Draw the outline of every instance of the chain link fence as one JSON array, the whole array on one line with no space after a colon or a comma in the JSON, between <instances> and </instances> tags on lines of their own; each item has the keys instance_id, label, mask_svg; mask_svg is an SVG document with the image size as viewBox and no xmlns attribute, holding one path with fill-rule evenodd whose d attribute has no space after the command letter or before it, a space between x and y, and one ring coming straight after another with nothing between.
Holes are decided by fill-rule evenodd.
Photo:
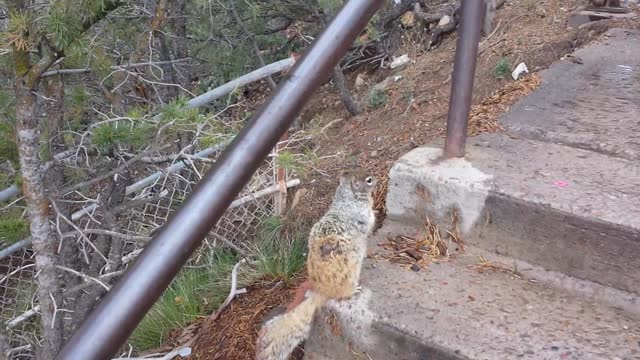
<instances>
[{"instance_id":1,"label":"chain link fence","mask_svg":"<svg viewBox=\"0 0 640 360\"><path fill-rule=\"evenodd\" d=\"M175 160L167 167L153 172L154 167L144 166L136 177L137 182L127 188L127 203L137 203L141 205L118 214L117 220L122 246L122 263L126 266L141 252L147 242L188 196L196 184L215 161L220 152L211 149L197 154L207 154L204 158L188 157ZM258 233L263 222L268 218L277 214L283 193L299 184L295 170L283 168L278 159L278 153L286 152L288 156L300 156L306 140L303 136L281 142L260 167L208 236L192 260L197 262L197 257L208 254L218 246L229 246L241 250L247 247ZM32 359L31 345L38 341L40 330L36 292L36 269L33 251L28 247L0 260L0 318L10 341L9 345L13 350L9 358L13 360ZM91 230L104 229L103 219L96 206L92 206L87 203L72 215L73 229L82 230L83 234L64 235L64 241L75 241L83 254L98 251L92 243L97 233ZM107 265L101 271L100 279L109 277ZM63 310L62 316L68 316Z\"/></svg>"}]
</instances>

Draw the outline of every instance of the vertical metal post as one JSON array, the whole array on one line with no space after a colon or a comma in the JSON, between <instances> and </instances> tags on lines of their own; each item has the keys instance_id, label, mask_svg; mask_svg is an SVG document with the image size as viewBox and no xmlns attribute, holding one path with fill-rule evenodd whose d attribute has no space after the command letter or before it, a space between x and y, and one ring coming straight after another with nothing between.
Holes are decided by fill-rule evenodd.
<instances>
[{"instance_id":1,"label":"vertical metal post","mask_svg":"<svg viewBox=\"0 0 640 360\"><path fill-rule=\"evenodd\" d=\"M219 219L284 133L317 89L329 78L331 71L382 4L384 0L349 0L304 56L291 71L289 77L281 83L275 93L235 139L211 170L198 184L191 195L150 242L122 278L98 305L58 355L56 360L110 360L124 343L135 328Z\"/></svg>"},{"instance_id":2,"label":"vertical metal post","mask_svg":"<svg viewBox=\"0 0 640 360\"><path fill-rule=\"evenodd\" d=\"M283 216L285 212L287 203L286 169L280 166L277 166L277 157L280 153L286 146L285 142L288 140L288 132L285 132L276 146L275 150L274 169L274 184L278 186L279 190L274 196L275 211L278 216Z\"/></svg>"},{"instance_id":3,"label":"vertical metal post","mask_svg":"<svg viewBox=\"0 0 640 360\"><path fill-rule=\"evenodd\" d=\"M468 123L472 100L473 88L477 56L483 22L484 8L484 0L462 0L461 22L452 78L452 82L444 154L446 158L459 157L464 157Z\"/></svg>"}]
</instances>

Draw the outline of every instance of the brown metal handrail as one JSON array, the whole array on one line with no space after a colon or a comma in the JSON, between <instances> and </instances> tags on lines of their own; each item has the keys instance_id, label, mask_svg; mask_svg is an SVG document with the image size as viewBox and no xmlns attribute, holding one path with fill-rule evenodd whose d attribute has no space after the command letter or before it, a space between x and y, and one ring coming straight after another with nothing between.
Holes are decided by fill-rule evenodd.
<instances>
[{"instance_id":1,"label":"brown metal handrail","mask_svg":"<svg viewBox=\"0 0 640 360\"><path fill-rule=\"evenodd\" d=\"M314 91L328 79L332 70L383 2L382 0L349 0L293 69L269 100L236 138L196 187L190 196L151 241L121 279L101 301L58 355L56 360L100 360L112 358L179 271L238 194L311 97ZM455 60L445 154L450 157L464 156L464 147L481 25L483 0L462 0L462 27Z\"/></svg>"},{"instance_id":2,"label":"brown metal handrail","mask_svg":"<svg viewBox=\"0 0 640 360\"><path fill-rule=\"evenodd\" d=\"M101 301L58 355L57 360L105 360L113 357L145 315L216 223L250 178L317 89L327 80L332 70L382 4L384 0L349 0L277 89L275 93L235 139L209 172L196 187L191 195L155 236L121 279Z\"/></svg>"}]
</instances>

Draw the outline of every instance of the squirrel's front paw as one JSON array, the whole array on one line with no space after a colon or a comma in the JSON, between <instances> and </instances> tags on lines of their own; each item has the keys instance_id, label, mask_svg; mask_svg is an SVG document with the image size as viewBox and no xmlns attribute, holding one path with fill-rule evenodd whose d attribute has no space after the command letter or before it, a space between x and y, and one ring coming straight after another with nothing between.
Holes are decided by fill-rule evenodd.
<instances>
[{"instance_id":1,"label":"squirrel's front paw","mask_svg":"<svg viewBox=\"0 0 640 360\"><path fill-rule=\"evenodd\" d=\"M361 293L362 293L363 289L363 287L360 284L356 285L356 286L354 290L354 294L352 295L357 295Z\"/></svg>"}]
</instances>

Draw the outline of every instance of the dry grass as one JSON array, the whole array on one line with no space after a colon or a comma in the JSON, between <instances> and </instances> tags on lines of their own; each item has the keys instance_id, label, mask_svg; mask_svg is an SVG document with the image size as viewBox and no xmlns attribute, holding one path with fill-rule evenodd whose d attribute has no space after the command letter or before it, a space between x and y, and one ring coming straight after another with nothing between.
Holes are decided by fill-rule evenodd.
<instances>
[{"instance_id":1,"label":"dry grass","mask_svg":"<svg viewBox=\"0 0 640 360\"><path fill-rule=\"evenodd\" d=\"M333 336L342 336L342 331L339 324L337 317L335 313L330 313L325 320L326 325L328 326Z\"/></svg>"},{"instance_id":2,"label":"dry grass","mask_svg":"<svg viewBox=\"0 0 640 360\"><path fill-rule=\"evenodd\" d=\"M502 263L488 260L482 256L481 256L478 263L470 267L480 273L495 272L505 273L520 278L518 271L514 268Z\"/></svg>"},{"instance_id":3,"label":"dry grass","mask_svg":"<svg viewBox=\"0 0 640 360\"><path fill-rule=\"evenodd\" d=\"M378 184L375 191L373 195L374 201L374 211L378 214L377 219L378 225L381 225L383 220L386 213L386 196L388 189L388 176L385 172L381 176L376 174L378 178Z\"/></svg>"},{"instance_id":4,"label":"dry grass","mask_svg":"<svg viewBox=\"0 0 640 360\"><path fill-rule=\"evenodd\" d=\"M482 100L480 103L473 106L471 111L468 132L469 136L476 136L485 132L496 132L501 130L498 120L499 116L505 112L517 101L521 98L531 93L539 87L541 80L538 74L532 74L512 83L501 89L495 94Z\"/></svg>"},{"instance_id":5,"label":"dry grass","mask_svg":"<svg viewBox=\"0 0 640 360\"><path fill-rule=\"evenodd\" d=\"M378 244L386 251L380 257L390 262L398 264L402 267L418 271L427 267L429 263L440 261L453 255L452 248L456 252L460 252L464 250L464 245L457 230L457 215L453 212L452 216L453 230L443 231L428 218L423 228L415 237L404 236L404 235L389 239L386 243Z\"/></svg>"}]
</instances>

